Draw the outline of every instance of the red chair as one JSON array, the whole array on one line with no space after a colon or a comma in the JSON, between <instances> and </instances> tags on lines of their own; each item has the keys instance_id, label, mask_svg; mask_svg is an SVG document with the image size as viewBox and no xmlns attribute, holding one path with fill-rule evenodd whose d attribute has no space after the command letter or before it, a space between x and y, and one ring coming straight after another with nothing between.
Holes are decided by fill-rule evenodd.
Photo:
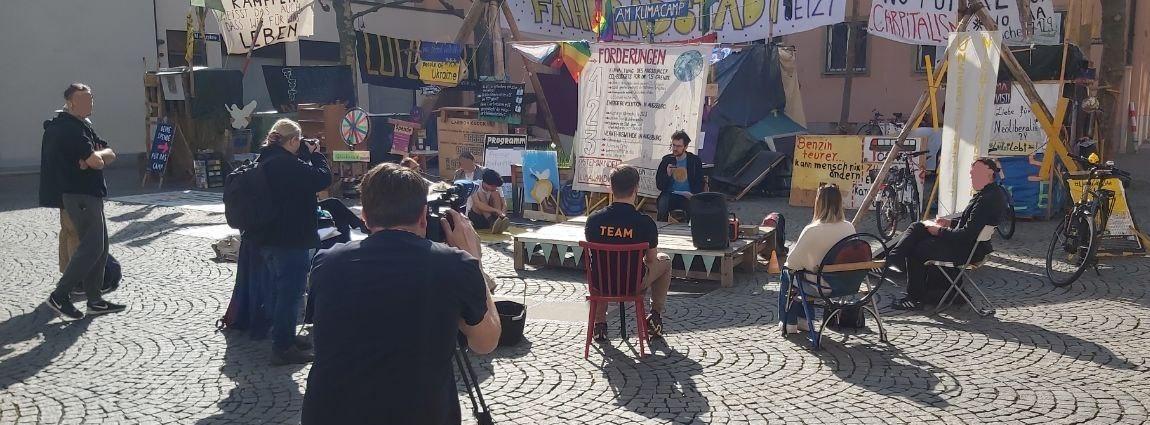
<instances>
[{"instance_id":1,"label":"red chair","mask_svg":"<svg viewBox=\"0 0 1150 425\"><path fill-rule=\"evenodd\" d=\"M583 252L583 260L586 272L586 278L589 294L586 298L590 306L585 347L585 359L589 358L589 348L592 341L595 322L595 313L600 303L620 302L620 323L625 327L625 317L622 312L628 302L635 304L639 343L639 357L645 356L645 344L648 336L645 318L644 295L642 284L645 272L644 258L649 247L649 243L629 244L604 244L585 242L580 242Z\"/></svg>"}]
</instances>

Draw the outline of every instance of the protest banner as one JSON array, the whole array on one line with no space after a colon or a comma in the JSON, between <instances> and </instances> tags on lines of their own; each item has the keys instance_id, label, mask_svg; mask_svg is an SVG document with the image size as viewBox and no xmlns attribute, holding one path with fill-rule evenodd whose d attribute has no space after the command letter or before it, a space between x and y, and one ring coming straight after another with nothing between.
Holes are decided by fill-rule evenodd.
<instances>
[{"instance_id":1,"label":"protest banner","mask_svg":"<svg viewBox=\"0 0 1150 425\"><path fill-rule=\"evenodd\" d=\"M453 87L459 84L460 80L462 49L461 45L453 43L421 42L419 49L419 76L421 81L428 84L433 84L448 87Z\"/></svg>"},{"instance_id":2,"label":"protest banner","mask_svg":"<svg viewBox=\"0 0 1150 425\"><path fill-rule=\"evenodd\" d=\"M719 43L746 42L790 34L845 21L846 0L758 0L688 1L686 11L675 10L671 6L681 2L658 0L626 1L614 0L615 15L624 14L625 21L614 15L613 41L646 41L653 29L655 43L684 42L700 38L706 33L715 33ZM591 18L595 10L595 0L509 0L515 21L521 31L538 35L554 40L595 39L596 35L591 28ZM631 8L642 5L659 5L669 3L663 16L683 14L674 18L655 19L653 27L644 17L649 11L647 7Z\"/></svg>"},{"instance_id":3,"label":"protest banner","mask_svg":"<svg viewBox=\"0 0 1150 425\"><path fill-rule=\"evenodd\" d=\"M420 79L419 54L421 50L422 41L401 39L357 31L357 42L356 46L362 82L366 84L409 90L420 90L428 85ZM475 60L476 50L472 45L461 48L460 62L466 69L456 87L470 89L478 88L479 61Z\"/></svg>"},{"instance_id":4,"label":"protest banner","mask_svg":"<svg viewBox=\"0 0 1150 425\"><path fill-rule=\"evenodd\" d=\"M257 0L230 0L220 2L224 11L214 11L229 54L244 54L250 50L274 44L298 41L300 36L312 36L314 32L314 23L313 2L309 0L278 0L274 2Z\"/></svg>"},{"instance_id":5,"label":"protest banner","mask_svg":"<svg viewBox=\"0 0 1150 425\"><path fill-rule=\"evenodd\" d=\"M1028 32L1021 17L1018 1L1012 0L981 0L987 8L990 15L994 17L997 24L997 30L1003 32L1003 39L1008 45L1017 46L1034 44L1053 45L1059 44L1059 33L1061 29L1061 19L1054 11L1052 0L1028 0L1032 22ZM980 19L973 19L971 30L976 31L986 30Z\"/></svg>"},{"instance_id":6,"label":"protest banner","mask_svg":"<svg viewBox=\"0 0 1150 425\"><path fill-rule=\"evenodd\" d=\"M862 136L851 136L800 135L796 140L793 163L791 188L789 204L793 206L813 207L817 190L820 184L836 184L843 193L844 201L854 198L848 192L852 191L855 184L863 180L866 175L862 161Z\"/></svg>"},{"instance_id":7,"label":"protest banner","mask_svg":"<svg viewBox=\"0 0 1150 425\"><path fill-rule=\"evenodd\" d=\"M993 128L995 110L993 106L999 65L1001 32L958 32L950 34L949 67L945 97L946 101L941 151L938 162L938 213L943 216L960 212L966 207L974 193L971 186L970 171L974 160L987 155Z\"/></svg>"},{"instance_id":8,"label":"protest banner","mask_svg":"<svg viewBox=\"0 0 1150 425\"><path fill-rule=\"evenodd\" d=\"M679 129L694 137L699 134L700 120L708 69L705 58L712 48L706 45L680 46L661 45L623 46L598 43L591 45L591 56L580 76L579 91L579 119L574 144L576 156L574 190L605 193L609 190L608 177L612 168L620 164L636 165L641 174L640 195L654 197L659 193L655 185L655 169L663 156L669 153L670 136ZM694 152L698 143L691 143L687 150Z\"/></svg>"},{"instance_id":9,"label":"protest banner","mask_svg":"<svg viewBox=\"0 0 1150 425\"><path fill-rule=\"evenodd\" d=\"M904 43L920 45L946 45L950 33L954 31L957 25L958 0L874 0L871 6L867 31L868 35L876 36Z\"/></svg>"},{"instance_id":10,"label":"protest banner","mask_svg":"<svg viewBox=\"0 0 1150 425\"><path fill-rule=\"evenodd\" d=\"M1001 82L996 85L994 122L991 132L989 149L988 153L993 156L1025 156L1039 150L1047 141L1046 135L1031 108L1028 100L1018 83ZM1035 89L1049 110L1055 110L1060 89L1057 83L1035 83Z\"/></svg>"},{"instance_id":11,"label":"protest banner","mask_svg":"<svg viewBox=\"0 0 1150 425\"><path fill-rule=\"evenodd\" d=\"M523 164L523 155L528 139L527 134L487 134L484 141L485 149L484 167L497 171L506 181L511 177L511 164Z\"/></svg>"},{"instance_id":12,"label":"protest banner","mask_svg":"<svg viewBox=\"0 0 1150 425\"><path fill-rule=\"evenodd\" d=\"M486 134L507 134L507 124L482 120L475 118L477 114L475 108L442 108L437 123L439 167L441 176L450 176L459 166L459 156L462 151L469 151L475 158L477 163L483 164L485 151L484 143Z\"/></svg>"},{"instance_id":13,"label":"protest banner","mask_svg":"<svg viewBox=\"0 0 1150 425\"><path fill-rule=\"evenodd\" d=\"M1114 192L1114 200L1111 207L1111 214L1106 224L1106 228L1099 240L1098 252L1110 254L1139 253L1145 252L1145 248L1135 232L1136 228L1127 202L1124 188L1118 178L1107 178L1104 182L1102 188ZM1068 180L1071 196L1076 203L1080 200L1084 191L1086 179L1082 178L1073 178ZM1103 228L1095 230L1102 232Z\"/></svg>"}]
</instances>

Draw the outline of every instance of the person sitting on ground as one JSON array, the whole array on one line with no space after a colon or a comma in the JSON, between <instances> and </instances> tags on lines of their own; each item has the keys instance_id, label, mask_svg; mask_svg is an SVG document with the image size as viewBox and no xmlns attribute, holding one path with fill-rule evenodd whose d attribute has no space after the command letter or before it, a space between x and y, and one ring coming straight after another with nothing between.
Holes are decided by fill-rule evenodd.
<instances>
[{"instance_id":1,"label":"person sitting on ground","mask_svg":"<svg viewBox=\"0 0 1150 425\"><path fill-rule=\"evenodd\" d=\"M958 219L937 218L933 220L914 223L905 231L899 241L891 247L886 257L887 266L897 273L905 271L907 279L906 297L894 302L893 308L901 310L919 310L924 302L935 301L942 295L947 287L928 283L925 262L931 260L936 260L960 263L967 261L971 249L984 227L997 225L1007 204L1003 189L993 180L999 168L993 159L981 158L973 163L970 174L973 190L978 190ZM978 262L993 250L990 241L980 242L971 261Z\"/></svg>"},{"instance_id":2,"label":"person sitting on ground","mask_svg":"<svg viewBox=\"0 0 1150 425\"><path fill-rule=\"evenodd\" d=\"M477 181L481 180L484 172L486 168L477 164L474 155L469 151L462 151L459 156L460 168L455 171L453 180L464 180Z\"/></svg>"},{"instance_id":3,"label":"person sitting on ground","mask_svg":"<svg viewBox=\"0 0 1150 425\"><path fill-rule=\"evenodd\" d=\"M671 257L656 250L658 243L658 233L656 224L650 217L637 211L634 205L637 201L640 176L637 168L629 165L620 165L612 171L609 178L613 202L610 206L592 214L587 218L585 229L585 237L588 242L611 244L633 244L646 242L650 245L645 257L646 271L642 284L645 292L650 287L651 305L650 314L646 317L649 336L653 338L662 337L664 330L662 316L664 312L671 276ZM595 312L594 338L598 342L607 341L606 303L600 303Z\"/></svg>"},{"instance_id":4,"label":"person sitting on ground","mask_svg":"<svg viewBox=\"0 0 1150 425\"><path fill-rule=\"evenodd\" d=\"M461 332L473 353L488 354L496 348L501 331L499 315L484 282L481 263L482 248L474 229L464 216L451 209L440 222L428 222L427 185L417 173L393 163L383 163L366 172L361 185L364 218L372 236L318 252L310 276L316 296L314 327L316 360L308 375L302 410L302 424L461 424L460 406L452 363ZM441 226L447 243L433 242L425 238L427 226Z\"/></svg>"},{"instance_id":5,"label":"person sitting on ground","mask_svg":"<svg viewBox=\"0 0 1150 425\"><path fill-rule=\"evenodd\" d=\"M398 163L404 167L410 169L418 173L423 176L422 168L418 161L410 157L405 157ZM428 179L424 175L424 179L429 185L433 183Z\"/></svg>"},{"instance_id":6,"label":"person sitting on ground","mask_svg":"<svg viewBox=\"0 0 1150 425\"><path fill-rule=\"evenodd\" d=\"M798 271L815 272L830 249L842 239L857 232L850 221L846 221L842 201L842 195L836 184L820 185L816 193L814 213L811 223L804 227L795 243L790 249L779 281L791 285L795 284L793 279ZM787 301L787 287L783 286L779 292L779 302L780 320L785 322L787 334L808 330L805 314L797 297ZM781 314L787 312L786 318Z\"/></svg>"},{"instance_id":7,"label":"person sitting on ground","mask_svg":"<svg viewBox=\"0 0 1150 425\"><path fill-rule=\"evenodd\" d=\"M487 230L494 234L501 234L509 227L509 220L505 214L506 204L502 196L500 189L503 183L502 178L496 170L485 169L481 177L480 189L473 192L468 201L467 215L476 229Z\"/></svg>"},{"instance_id":8,"label":"person sitting on ground","mask_svg":"<svg viewBox=\"0 0 1150 425\"><path fill-rule=\"evenodd\" d=\"M685 132L680 130L672 134L671 154L664 156L656 170L656 185L660 193L657 202L658 211L657 220L663 222L667 221L670 212L674 210L682 210L690 216L689 200L692 195L703 192L704 185L702 163L699 157L692 153L685 151L691 140Z\"/></svg>"}]
</instances>

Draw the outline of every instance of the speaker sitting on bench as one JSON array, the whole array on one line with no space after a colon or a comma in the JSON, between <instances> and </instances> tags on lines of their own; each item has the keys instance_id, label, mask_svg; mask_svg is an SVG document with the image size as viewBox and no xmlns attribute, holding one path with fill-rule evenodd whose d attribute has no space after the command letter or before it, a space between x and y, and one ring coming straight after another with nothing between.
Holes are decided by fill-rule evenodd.
<instances>
[{"instance_id":1,"label":"speaker sitting on bench","mask_svg":"<svg viewBox=\"0 0 1150 425\"><path fill-rule=\"evenodd\" d=\"M728 223L729 209L724 195L717 192L704 192L694 195L690 198L691 218L690 222L692 241L696 248L706 250L721 250L729 247Z\"/></svg>"}]
</instances>

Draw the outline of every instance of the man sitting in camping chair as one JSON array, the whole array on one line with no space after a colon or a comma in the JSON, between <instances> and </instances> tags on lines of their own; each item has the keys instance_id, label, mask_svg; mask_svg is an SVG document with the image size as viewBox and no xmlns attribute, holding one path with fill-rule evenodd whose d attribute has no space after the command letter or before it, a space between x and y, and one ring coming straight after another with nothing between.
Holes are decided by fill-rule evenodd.
<instances>
[{"instance_id":1,"label":"man sitting in camping chair","mask_svg":"<svg viewBox=\"0 0 1150 425\"><path fill-rule=\"evenodd\" d=\"M888 253L886 261L892 271L907 273L907 289L905 297L894 302L892 308L900 310L920 310L924 302L937 302L949 287L927 281L926 261L934 260L950 262L960 266L969 260L973 263L979 262L994 249L989 241L977 242L985 226L996 226L1002 216L1003 209L1008 207L1003 190L994 180L1000 169L993 159L981 158L974 162L970 172L972 187L977 192L959 218L954 220L942 218L912 224ZM975 243L979 244L971 258L971 251Z\"/></svg>"}]
</instances>

